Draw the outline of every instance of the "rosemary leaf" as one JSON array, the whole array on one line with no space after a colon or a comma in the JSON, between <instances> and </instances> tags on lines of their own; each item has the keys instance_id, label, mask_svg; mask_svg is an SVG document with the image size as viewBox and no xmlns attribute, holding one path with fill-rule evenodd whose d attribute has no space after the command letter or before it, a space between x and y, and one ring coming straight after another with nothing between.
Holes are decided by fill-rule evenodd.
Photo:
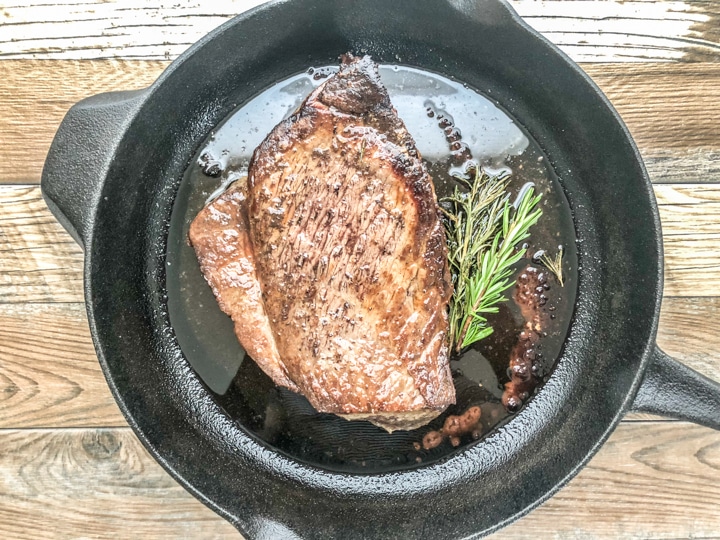
<instances>
[{"instance_id":1,"label":"rosemary leaf","mask_svg":"<svg viewBox=\"0 0 720 540\"><path fill-rule=\"evenodd\" d=\"M443 209L445 228L448 246L448 260L452 276L454 292L450 305L450 331L451 347L457 352L470 345L489 336L494 330L487 324L486 314L498 313L498 304L505 300L504 293L512 284L513 266L522 259L524 253L516 249L517 245L529 236L529 230L538 220L542 213L538 206L541 196L535 195L533 187L525 190L514 206L506 192L509 180L508 176L489 176L483 171L477 169L473 180L458 178L467 188L467 192L456 188L452 195L443 199L449 209Z\"/></svg>"}]
</instances>

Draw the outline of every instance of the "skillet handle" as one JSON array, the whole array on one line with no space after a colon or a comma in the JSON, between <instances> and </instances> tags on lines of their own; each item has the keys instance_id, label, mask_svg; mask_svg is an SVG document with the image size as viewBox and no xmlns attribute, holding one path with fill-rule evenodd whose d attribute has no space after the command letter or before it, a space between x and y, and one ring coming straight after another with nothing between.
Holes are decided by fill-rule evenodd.
<instances>
[{"instance_id":1,"label":"skillet handle","mask_svg":"<svg viewBox=\"0 0 720 540\"><path fill-rule=\"evenodd\" d=\"M637 412L647 412L689 421L715 429L720 431L720 383L713 381L673 359L656 346L642 382L631 409Z\"/></svg>"},{"instance_id":2,"label":"skillet handle","mask_svg":"<svg viewBox=\"0 0 720 540\"><path fill-rule=\"evenodd\" d=\"M83 248L88 238L103 183L116 149L127 126L147 94L147 90L104 93L80 101L69 110L58 129L45 162L41 182L42 194L50 210L64 227Z\"/></svg>"}]
</instances>

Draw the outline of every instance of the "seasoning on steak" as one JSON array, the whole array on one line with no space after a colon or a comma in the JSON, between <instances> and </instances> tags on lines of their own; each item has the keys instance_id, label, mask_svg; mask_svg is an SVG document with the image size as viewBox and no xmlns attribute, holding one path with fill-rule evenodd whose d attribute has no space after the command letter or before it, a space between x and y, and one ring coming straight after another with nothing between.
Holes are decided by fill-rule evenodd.
<instances>
[{"instance_id":1,"label":"seasoning on steak","mask_svg":"<svg viewBox=\"0 0 720 540\"><path fill-rule=\"evenodd\" d=\"M411 137L393 107L372 60L345 55L339 72L319 86L290 118L280 123L254 152L247 180L241 180L201 211L190 227L190 237L204 274L223 310L234 320L236 336L252 358L277 384L302 393L319 412L335 413L347 419L365 419L389 431L421 427L456 400L449 367L447 306L452 293L447 262L445 238L432 182Z\"/></svg>"}]
</instances>

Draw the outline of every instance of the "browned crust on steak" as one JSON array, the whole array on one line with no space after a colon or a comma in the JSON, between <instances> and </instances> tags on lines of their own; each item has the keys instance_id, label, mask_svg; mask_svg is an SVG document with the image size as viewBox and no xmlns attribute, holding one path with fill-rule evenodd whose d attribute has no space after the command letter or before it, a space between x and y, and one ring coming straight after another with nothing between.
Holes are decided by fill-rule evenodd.
<instances>
[{"instance_id":1,"label":"browned crust on steak","mask_svg":"<svg viewBox=\"0 0 720 540\"><path fill-rule=\"evenodd\" d=\"M406 129L393 108L373 64L368 58L351 62L310 95L297 114L280 124L256 150L250 169L250 224L266 306L288 374L318 410L338 413L393 412L428 408L442 410L455 399L448 364L446 307L451 293L448 276L445 240L432 183Z\"/></svg>"},{"instance_id":2,"label":"browned crust on steak","mask_svg":"<svg viewBox=\"0 0 720 540\"><path fill-rule=\"evenodd\" d=\"M297 387L288 377L284 366L281 361L261 298L260 284L256 275L253 249L249 238L246 207L247 193L247 182L244 178L234 183L230 188L211 204L205 207L192 222L189 231L189 239L197 254L203 274L210 286L221 308L233 321L236 335L246 351L267 375L279 385L297 391Z\"/></svg>"}]
</instances>

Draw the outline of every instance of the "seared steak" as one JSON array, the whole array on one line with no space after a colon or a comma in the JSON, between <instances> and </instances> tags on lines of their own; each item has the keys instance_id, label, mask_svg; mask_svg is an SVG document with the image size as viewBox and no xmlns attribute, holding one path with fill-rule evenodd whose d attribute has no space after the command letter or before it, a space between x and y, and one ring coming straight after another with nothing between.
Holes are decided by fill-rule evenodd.
<instances>
[{"instance_id":1,"label":"seared steak","mask_svg":"<svg viewBox=\"0 0 720 540\"><path fill-rule=\"evenodd\" d=\"M247 181L240 181L196 216L189 233L203 272L224 311L233 318L238 339L258 365L278 384L302 393L318 411L334 413L349 419L366 419L388 430L419 428L456 400L448 362L447 307L451 294L444 233L432 183L411 137L396 112L369 56L361 59L347 55L339 72L317 88L291 117L280 123L254 152Z\"/></svg>"}]
</instances>

